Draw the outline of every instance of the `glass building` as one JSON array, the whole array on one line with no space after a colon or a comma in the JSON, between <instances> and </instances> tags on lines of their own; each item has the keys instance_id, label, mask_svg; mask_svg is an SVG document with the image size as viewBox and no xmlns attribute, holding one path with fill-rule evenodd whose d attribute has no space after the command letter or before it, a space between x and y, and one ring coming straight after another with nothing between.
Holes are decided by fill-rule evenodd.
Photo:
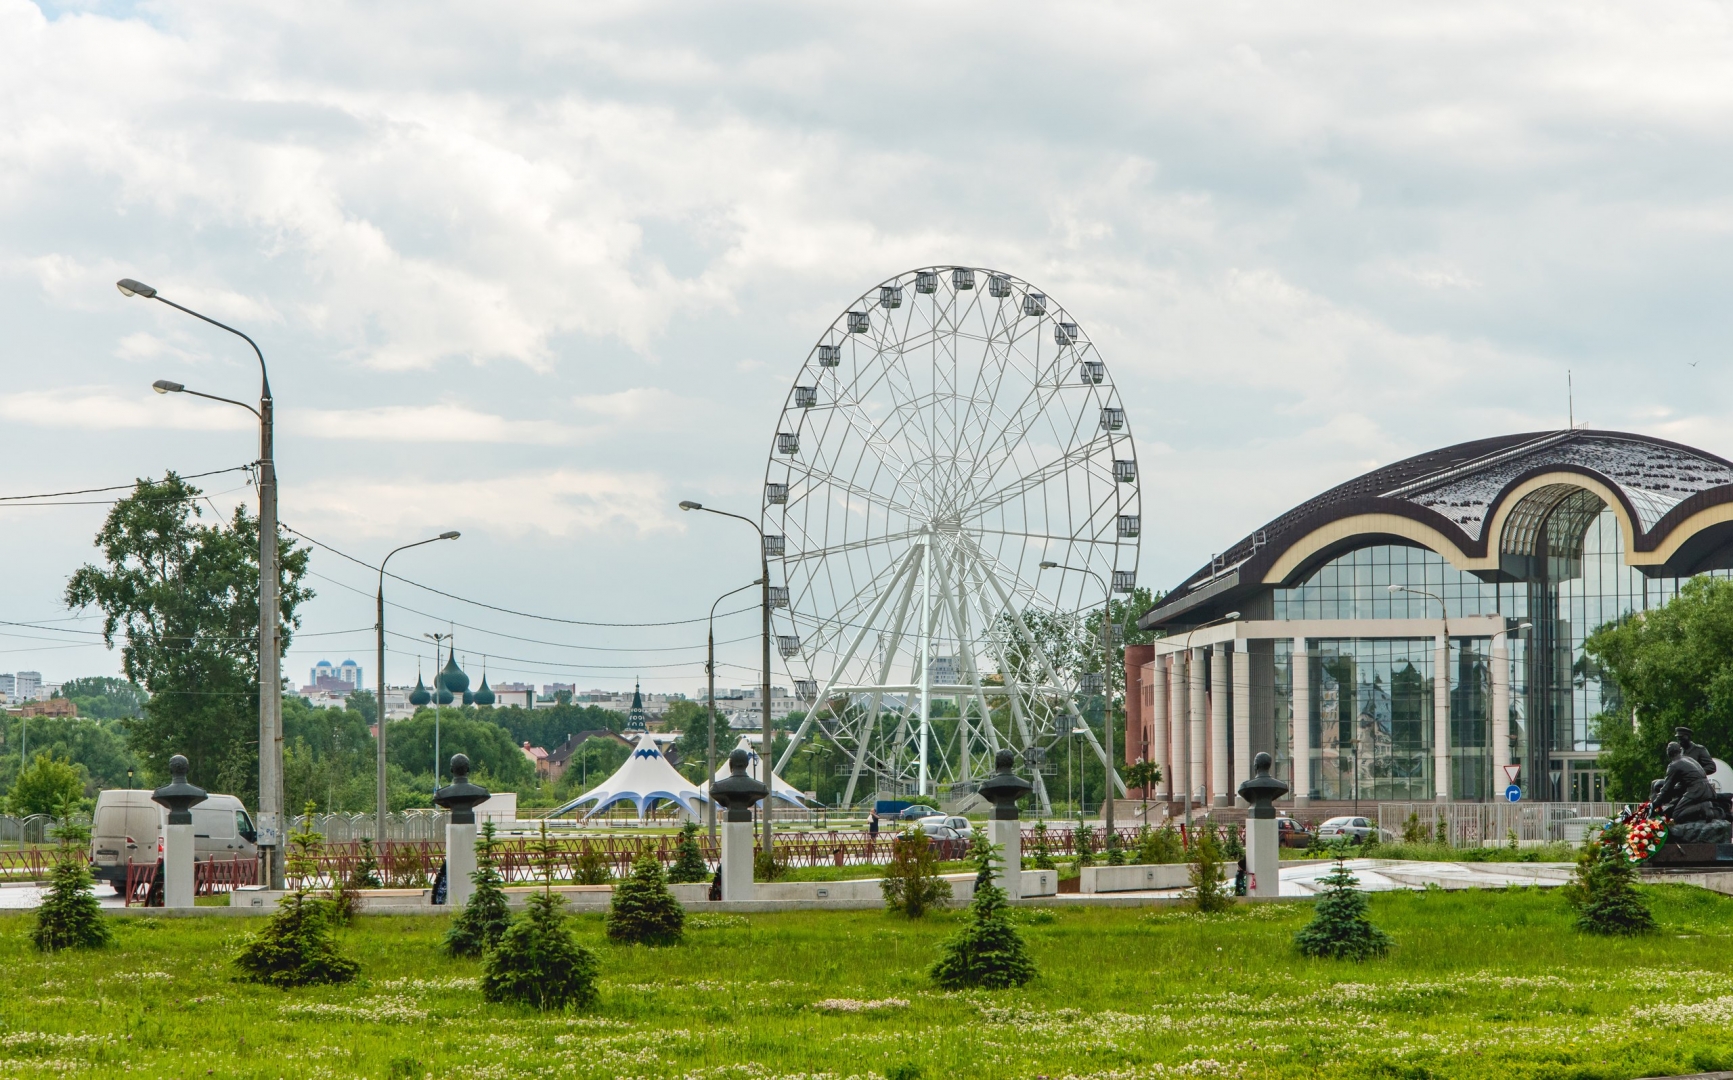
<instances>
[{"instance_id":1,"label":"glass building","mask_svg":"<svg viewBox=\"0 0 1733 1080\"><path fill-rule=\"evenodd\" d=\"M1139 691L1128 695L1126 759L1149 758L1163 765L1164 796L1226 806L1257 751L1270 751L1297 800L1483 800L1501 798L1513 782L1529 800L1599 801L1605 796L1594 733L1599 716L1622 714L1616 694L1584 654L1584 640L1600 626L1667 602L1691 575L1728 573L1733 564L1733 464L1703 451L1639 435L1580 430L1515 435L1452 446L1370 472L1302 504L1237 542L1163 597L1139 622L1166 635L1127 659Z\"/></svg>"}]
</instances>

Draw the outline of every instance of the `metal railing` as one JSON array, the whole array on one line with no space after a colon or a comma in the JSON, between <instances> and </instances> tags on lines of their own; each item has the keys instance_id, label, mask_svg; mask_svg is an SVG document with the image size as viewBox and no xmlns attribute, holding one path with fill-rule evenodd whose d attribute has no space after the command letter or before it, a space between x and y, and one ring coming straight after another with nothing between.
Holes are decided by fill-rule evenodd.
<instances>
[{"instance_id":1,"label":"metal railing","mask_svg":"<svg viewBox=\"0 0 1733 1080\"><path fill-rule=\"evenodd\" d=\"M1434 839L1442 821L1449 846L1467 848L1509 844L1512 833L1519 844L1581 840L1583 828L1603 822L1617 812L1614 802L1578 802L1529 802L1507 803L1469 802L1440 803L1430 802L1384 802L1377 804L1378 825L1384 841L1400 841L1413 818Z\"/></svg>"}]
</instances>

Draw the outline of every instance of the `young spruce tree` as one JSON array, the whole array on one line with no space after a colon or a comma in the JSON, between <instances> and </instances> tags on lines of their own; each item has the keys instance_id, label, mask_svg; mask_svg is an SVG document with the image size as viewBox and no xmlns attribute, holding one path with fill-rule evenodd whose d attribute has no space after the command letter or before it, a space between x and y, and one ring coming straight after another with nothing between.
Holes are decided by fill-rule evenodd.
<instances>
[{"instance_id":1,"label":"young spruce tree","mask_svg":"<svg viewBox=\"0 0 1733 1080\"><path fill-rule=\"evenodd\" d=\"M476 957L497 946L511 924L511 918L503 888L504 881L497 868L497 845L495 823L490 819L483 823L481 842L478 846L478 865L471 878L475 888L464 908L455 918L444 939L445 951L453 957Z\"/></svg>"},{"instance_id":2,"label":"young spruce tree","mask_svg":"<svg viewBox=\"0 0 1733 1080\"><path fill-rule=\"evenodd\" d=\"M998 847L979 840L971 854L977 865L977 881L965 926L943 943L941 956L932 969L932 976L941 987L951 990L975 988L998 989L1023 985L1036 976L1036 968L1019 933L1010 918L1006 894L994 881L994 856Z\"/></svg>"},{"instance_id":3,"label":"young spruce tree","mask_svg":"<svg viewBox=\"0 0 1733 1080\"><path fill-rule=\"evenodd\" d=\"M1214 825L1206 823L1197 830L1192 848L1189 874L1192 898L1198 912L1213 913L1225 910L1232 905L1230 886L1222 880L1223 855Z\"/></svg>"},{"instance_id":4,"label":"young spruce tree","mask_svg":"<svg viewBox=\"0 0 1733 1080\"><path fill-rule=\"evenodd\" d=\"M1346 868L1342 851L1337 848L1333 871L1320 880L1329 888L1317 899L1314 920L1295 934L1295 946L1302 955L1317 958L1349 959L1357 961L1383 956L1392 945L1388 936L1372 924L1367 916L1367 897L1357 889L1358 880Z\"/></svg>"},{"instance_id":5,"label":"young spruce tree","mask_svg":"<svg viewBox=\"0 0 1733 1080\"><path fill-rule=\"evenodd\" d=\"M711 872L704 858L699 842L700 828L695 821L687 821L683 827L677 845L677 857L669 872L668 879L670 883L699 883L710 880Z\"/></svg>"},{"instance_id":6,"label":"young spruce tree","mask_svg":"<svg viewBox=\"0 0 1733 1080\"><path fill-rule=\"evenodd\" d=\"M485 954L482 990L486 1001L531 1004L543 1010L590 1006L596 999L595 983L599 965L596 955L577 941L563 909L564 897L551 893L556 843L548 838L544 822L537 848L544 884L544 893L530 896L526 913L510 925L495 949Z\"/></svg>"},{"instance_id":7,"label":"young spruce tree","mask_svg":"<svg viewBox=\"0 0 1733 1080\"><path fill-rule=\"evenodd\" d=\"M318 869L318 857L323 838L312 829L310 812L302 830L291 835L288 874L297 886L278 906L264 926L244 944L234 960L244 980L282 987L349 982L359 973L359 965L340 951L334 934L341 918L334 900L311 895L311 882Z\"/></svg>"},{"instance_id":8,"label":"young spruce tree","mask_svg":"<svg viewBox=\"0 0 1733 1080\"><path fill-rule=\"evenodd\" d=\"M684 910L668 888L660 862L654 854L644 851L637 857L629 877L615 886L610 909L606 917L606 932L612 940L629 944L668 945L680 943L684 928Z\"/></svg>"},{"instance_id":9,"label":"young spruce tree","mask_svg":"<svg viewBox=\"0 0 1733 1080\"><path fill-rule=\"evenodd\" d=\"M1566 898L1577 913L1576 926L1580 931L1607 936L1631 936L1655 930L1655 920L1646 900L1635 888L1636 872L1625 856L1626 826L1614 821L1600 831L1586 836L1583 850L1578 859L1574 880L1566 889Z\"/></svg>"},{"instance_id":10,"label":"young spruce tree","mask_svg":"<svg viewBox=\"0 0 1733 1080\"><path fill-rule=\"evenodd\" d=\"M112 942L111 931L101 912L100 904L92 892L92 878L83 852L89 839L89 829L70 822L70 805L62 809L63 824L55 831L59 844L49 892L37 910L32 939L39 951L52 952L70 948L91 949L104 947Z\"/></svg>"}]
</instances>

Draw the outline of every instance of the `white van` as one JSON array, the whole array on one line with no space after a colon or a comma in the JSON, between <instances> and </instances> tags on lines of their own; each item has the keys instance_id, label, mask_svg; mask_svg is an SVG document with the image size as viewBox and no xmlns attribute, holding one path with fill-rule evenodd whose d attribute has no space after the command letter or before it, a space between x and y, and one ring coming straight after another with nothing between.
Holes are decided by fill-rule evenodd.
<instances>
[{"instance_id":1,"label":"white van","mask_svg":"<svg viewBox=\"0 0 1733 1080\"><path fill-rule=\"evenodd\" d=\"M97 797L92 830L91 850L92 874L97 880L109 882L118 892L124 889L128 862L153 864L159 859L167 811L151 800L149 790L113 790L100 791ZM191 809L195 838L195 857L202 860L209 857L254 859L257 855L256 832L251 818L238 797L211 793L206 800Z\"/></svg>"}]
</instances>

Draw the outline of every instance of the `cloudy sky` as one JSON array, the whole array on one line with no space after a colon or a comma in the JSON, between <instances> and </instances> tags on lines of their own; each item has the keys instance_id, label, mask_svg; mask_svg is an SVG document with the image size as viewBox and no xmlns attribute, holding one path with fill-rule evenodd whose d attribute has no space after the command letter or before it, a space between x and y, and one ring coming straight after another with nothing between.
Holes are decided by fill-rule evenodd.
<instances>
[{"instance_id":1,"label":"cloudy sky","mask_svg":"<svg viewBox=\"0 0 1733 1080\"><path fill-rule=\"evenodd\" d=\"M1729 232L1733 222L1733 12L1726 4L892 4L857 5L65 3L0 0L0 446L3 496L78 489L236 466L255 455L248 415L230 407L150 393L161 376L232 398L256 395L255 366L236 340L112 287L124 275L254 333L272 364L284 522L366 560L431 530L462 529L463 540L398 556L403 574L510 608L589 621L689 620L757 569L744 527L679 514L681 497L752 509L786 388L817 336L853 298L895 272L935 262L998 267L1039 285L1073 311L1098 347L1127 405L1143 469L1142 581L1166 586L1275 513L1364 469L1456 440L1565 425L1568 369L1578 421L1669 437L1729 456ZM611 631L507 617L396 585L392 628L415 635L457 622L461 650L503 679L696 690L703 627ZM1 618L0 666L63 678L118 668L59 601L106 508L0 506ZM321 552L291 676L320 658L371 660L370 574ZM204 480L216 507L252 497L237 473ZM389 675L414 678L413 645L401 640ZM751 617L735 617L717 637L750 635ZM750 665L750 644L734 643L724 659Z\"/></svg>"}]
</instances>

